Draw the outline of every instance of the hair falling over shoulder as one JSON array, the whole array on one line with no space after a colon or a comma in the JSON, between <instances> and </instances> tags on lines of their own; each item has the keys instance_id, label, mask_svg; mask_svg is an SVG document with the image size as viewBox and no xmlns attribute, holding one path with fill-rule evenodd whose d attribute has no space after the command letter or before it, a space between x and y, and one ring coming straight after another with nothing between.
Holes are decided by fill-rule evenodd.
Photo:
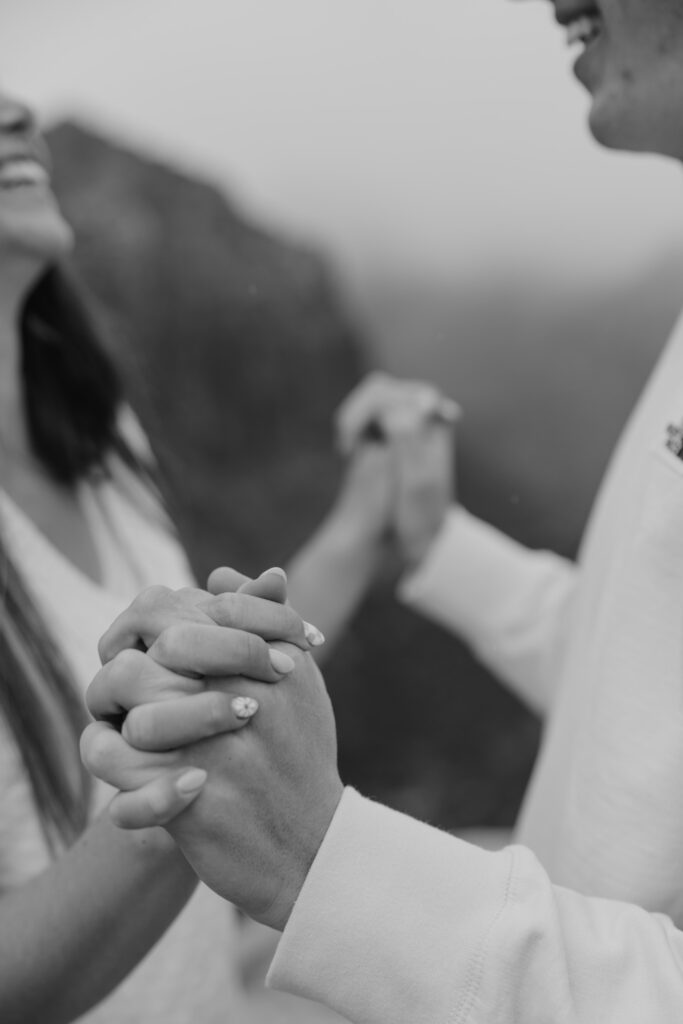
<instances>
[{"instance_id":1,"label":"hair falling over shoulder","mask_svg":"<svg viewBox=\"0 0 683 1024\"><path fill-rule=\"evenodd\" d=\"M30 292L23 307L20 326L25 417L33 450L48 474L60 483L72 485L101 463L115 443L117 414L121 398L121 387L115 370L99 341L94 323L80 290L64 267L51 267Z\"/></svg>"},{"instance_id":2,"label":"hair falling over shoulder","mask_svg":"<svg viewBox=\"0 0 683 1024\"><path fill-rule=\"evenodd\" d=\"M81 765L78 753L79 737L88 720L87 712L71 681L69 670L57 646L51 639L12 561L0 531L0 705L19 747L31 785L37 810L48 842L53 851L71 845L83 830L87 820L90 788L89 777Z\"/></svg>"},{"instance_id":3,"label":"hair falling over shoulder","mask_svg":"<svg viewBox=\"0 0 683 1024\"><path fill-rule=\"evenodd\" d=\"M72 487L98 469L106 470L107 458L114 453L143 476L143 470L118 434L116 421L122 392L116 371L101 345L95 327L79 289L64 268L55 267L47 271L29 294L20 315L24 408L32 448L47 474L63 486ZM79 760L79 737L88 719L84 703L73 685L68 665L27 589L7 547L0 520L0 704L21 751L43 828L53 852L73 842L86 826L89 806L90 780Z\"/></svg>"}]
</instances>

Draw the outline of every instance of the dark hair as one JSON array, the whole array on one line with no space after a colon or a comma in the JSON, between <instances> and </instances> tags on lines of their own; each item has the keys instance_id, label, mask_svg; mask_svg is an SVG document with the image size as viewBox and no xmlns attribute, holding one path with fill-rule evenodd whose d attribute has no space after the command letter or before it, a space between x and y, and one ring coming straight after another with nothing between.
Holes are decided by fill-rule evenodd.
<instances>
[{"instance_id":1,"label":"dark hair","mask_svg":"<svg viewBox=\"0 0 683 1024\"><path fill-rule=\"evenodd\" d=\"M85 706L72 685L69 671L57 646L50 638L0 535L0 557L2 564L2 614L0 618L0 704L19 747L30 782L37 811L48 843L53 852L72 843L84 829L87 820L90 784L78 757L78 738L87 721Z\"/></svg>"},{"instance_id":2,"label":"dark hair","mask_svg":"<svg viewBox=\"0 0 683 1024\"><path fill-rule=\"evenodd\" d=\"M121 388L115 369L99 343L97 330L72 276L62 267L51 267L28 294L20 318L24 410L31 447L47 473L58 483L71 487L105 465L107 457L114 449L131 464L136 463L116 429ZM72 843L86 825L90 781L77 756L78 738L87 720L86 710L72 683L71 674L55 640L51 638L0 534L0 558L3 608L0 617L0 701L21 751L44 832L52 849ZM65 755L65 744L74 751L73 763Z\"/></svg>"},{"instance_id":3,"label":"dark hair","mask_svg":"<svg viewBox=\"0 0 683 1024\"><path fill-rule=\"evenodd\" d=\"M121 397L120 382L112 364L99 343L94 323L75 282L63 268L52 267L38 282L27 297L22 311L20 325L25 417L32 448L48 474L61 483L73 485L96 467L102 465L108 451L117 444L116 419Z\"/></svg>"}]
</instances>

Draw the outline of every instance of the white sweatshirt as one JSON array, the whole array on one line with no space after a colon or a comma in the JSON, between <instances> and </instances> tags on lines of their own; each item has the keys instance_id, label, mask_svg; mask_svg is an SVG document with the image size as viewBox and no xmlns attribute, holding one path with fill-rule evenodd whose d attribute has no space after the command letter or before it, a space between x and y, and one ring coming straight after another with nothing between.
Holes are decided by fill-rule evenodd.
<instances>
[{"instance_id":1,"label":"white sweatshirt","mask_svg":"<svg viewBox=\"0 0 683 1024\"><path fill-rule=\"evenodd\" d=\"M583 896L551 884L534 855L522 846L492 854L367 800L347 789L286 927L268 979L270 984L325 1003L356 1024L679 1024L683 1018L683 936L664 915L650 914L631 904Z\"/></svg>"},{"instance_id":2,"label":"white sweatshirt","mask_svg":"<svg viewBox=\"0 0 683 1024\"><path fill-rule=\"evenodd\" d=\"M460 509L453 510L423 566L401 589L405 600L463 636L487 665L547 718L543 744L518 825L517 840L525 846L491 855L347 792L300 895L271 972L271 984L323 1000L359 1024L670 1024L683 1021L683 935L661 911L683 924L683 462L669 444L683 421L683 326L680 322L622 437L598 498L576 567L546 552L529 552Z\"/></svg>"},{"instance_id":3,"label":"white sweatshirt","mask_svg":"<svg viewBox=\"0 0 683 1024\"><path fill-rule=\"evenodd\" d=\"M402 588L403 598L464 637L484 662L546 718L542 748L525 799L514 840L533 850L554 882L593 895L628 900L654 911L664 911L683 927L683 802L680 785L683 778L683 462L667 445L669 427L683 424L683 320L677 327L619 443L596 502L576 566L546 552L531 552L459 509L452 512L424 565Z\"/></svg>"}]
</instances>

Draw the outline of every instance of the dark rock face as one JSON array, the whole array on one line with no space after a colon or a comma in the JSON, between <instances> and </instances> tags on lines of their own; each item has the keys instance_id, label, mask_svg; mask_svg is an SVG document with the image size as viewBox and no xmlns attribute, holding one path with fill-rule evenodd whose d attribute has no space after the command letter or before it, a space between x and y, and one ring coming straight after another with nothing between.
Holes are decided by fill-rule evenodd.
<instances>
[{"instance_id":1,"label":"dark rock face","mask_svg":"<svg viewBox=\"0 0 683 1024\"><path fill-rule=\"evenodd\" d=\"M331 501L341 469L332 452L330 421L334 408L363 372L363 344L349 323L322 259L303 248L271 236L249 222L217 191L112 144L90 131L66 123L51 133L58 196L77 233L76 265L103 314L110 352L121 371L132 402L150 436L167 479L169 504L200 580L215 564L231 564L250 573L285 561L311 531ZM389 579L371 595L325 673L338 715L341 761L345 778L378 798L449 827L511 823L535 752L536 723L477 666L458 642L395 605Z\"/></svg>"}]
</instances>

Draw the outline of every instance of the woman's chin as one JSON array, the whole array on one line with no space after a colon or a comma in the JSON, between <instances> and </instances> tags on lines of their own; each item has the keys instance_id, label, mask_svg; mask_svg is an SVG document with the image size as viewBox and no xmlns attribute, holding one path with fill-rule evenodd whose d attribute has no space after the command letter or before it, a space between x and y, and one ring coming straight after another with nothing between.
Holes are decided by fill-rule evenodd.
<instances>
[{"instance_id":1,"label":"woman's chin","mask_svg":"<svg viewBox=\"0 0 683 1024\"><path fill-rule=\"evenodd\" d=\"M67 256L73 250L74 236L71 227L59 217L49 221L43 220L21 225L21 230L8 231L0 229L0 245L6 258L11 258L13 253L17 259L34 260L39 264L50 264Z\"/></svg>"}]
</instances>

